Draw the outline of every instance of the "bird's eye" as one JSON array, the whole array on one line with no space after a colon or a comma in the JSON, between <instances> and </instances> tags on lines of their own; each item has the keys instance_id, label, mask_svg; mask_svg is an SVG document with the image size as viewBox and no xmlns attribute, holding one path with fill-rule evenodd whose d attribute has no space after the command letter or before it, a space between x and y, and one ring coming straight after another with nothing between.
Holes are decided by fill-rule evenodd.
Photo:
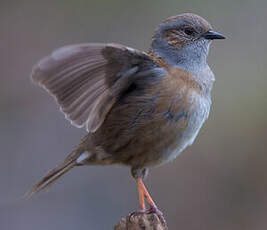
<instances>
[{"instance_id":1,"label":"bird's eye","mask_svg":"<svg viewBox=\"0 0 267 230\"><path fill-rule=\"evenodd\" d=\"M183 29L184 33L187 35L192 36L195 32L193 28L187 27Z\"/></svg>"}]
</instances>

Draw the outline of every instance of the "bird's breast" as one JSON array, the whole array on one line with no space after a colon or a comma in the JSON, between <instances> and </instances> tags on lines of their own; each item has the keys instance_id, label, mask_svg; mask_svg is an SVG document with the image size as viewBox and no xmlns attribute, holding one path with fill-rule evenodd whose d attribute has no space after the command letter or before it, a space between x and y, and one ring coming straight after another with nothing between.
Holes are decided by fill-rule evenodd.
<instances>
[{"instance_id":1,"label":"bird's breast","mask_svg":"<svg viewBox=\"0 0 267 230\"><path fill-rule=\"evenodd\" d=\"M159 86L155 107L153 124L149 127L144 128L144 134L151 135L152 134L153 143L152 147L153 151L150 162L156 164L162 164L172 160L188 146L193 143L199 131L209 114L211 102L209 95L203 94L204 89L203 85L199 84L191 74L180 69L174 69L170 70L168 75L166 75ZM150 129L149 133L145 131ZM153 162L152 157L155 161Z\"/></svg>"}]
</instances>

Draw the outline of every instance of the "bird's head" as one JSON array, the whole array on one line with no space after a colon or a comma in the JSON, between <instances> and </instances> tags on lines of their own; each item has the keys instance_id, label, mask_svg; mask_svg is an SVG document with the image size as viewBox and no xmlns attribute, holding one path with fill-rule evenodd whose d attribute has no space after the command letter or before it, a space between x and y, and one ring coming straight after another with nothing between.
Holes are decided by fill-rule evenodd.
<instances>
[{"instance_id":1,"label":"bird's head","mask_svg":"<svg viewBox=\"0 0 267 230\"><path fill-rule=\"evenodd\" d=\"M177 16L173 16L168 18L159 25L156 30L153 36L152 47L152 51L157 55L164 59L168 64L173 65L191 65L192 69L198 65L206 64L206 58L209 50L209 46L212 40L217 39L224 39L225 37L221 34L213 30L209 22L197 15L189 13L185 13Z\"/></svg>"}]
</instances>

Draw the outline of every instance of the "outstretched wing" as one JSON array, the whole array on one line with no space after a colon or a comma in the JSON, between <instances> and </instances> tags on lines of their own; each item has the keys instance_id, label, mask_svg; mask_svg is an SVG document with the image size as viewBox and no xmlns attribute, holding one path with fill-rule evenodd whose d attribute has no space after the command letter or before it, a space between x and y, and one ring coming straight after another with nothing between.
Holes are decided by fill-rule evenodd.
<instances>
[{"instance_id":1,"label":"outstretched wing","mask_svg":"<svg viewBox=\"0 0 267 230\"><path fill-rule=\"evenodd\" d=\"M34 82L39 84L54 96L65 116L72 124L79 128L86 127L88 132L94 132L100 127L108 113L121 94L127 90L140 71L145 71L153 66L153 62L146 53L141 52L118 44L104 44L90 43L88 44L82 44L67 46L54 51L50 56L46 57L34 66L31 77Z\"/></svg>"}]
</instances>

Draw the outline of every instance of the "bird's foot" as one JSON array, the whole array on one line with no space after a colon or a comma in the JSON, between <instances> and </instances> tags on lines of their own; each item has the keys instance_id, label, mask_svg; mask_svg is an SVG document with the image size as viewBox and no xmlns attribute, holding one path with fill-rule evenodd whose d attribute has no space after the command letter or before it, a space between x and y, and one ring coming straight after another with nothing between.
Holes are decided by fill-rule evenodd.
<instances>
[{"instance_id":1,"label":"bird's foot","mask_svg":"<svg viewBox=\"0 0 267 230\"><path fill-rule=\"evenodd\" d=\"M131 217L136 216L134 215L150 214L156 214L164 227L165 227L166 230L168 229L167 227L167 223L164 217L162 212L155 206L152 206L148 209L135 211L131 213L129 218L130 218L131 221Z\"/></svg>"}]
</instances>

